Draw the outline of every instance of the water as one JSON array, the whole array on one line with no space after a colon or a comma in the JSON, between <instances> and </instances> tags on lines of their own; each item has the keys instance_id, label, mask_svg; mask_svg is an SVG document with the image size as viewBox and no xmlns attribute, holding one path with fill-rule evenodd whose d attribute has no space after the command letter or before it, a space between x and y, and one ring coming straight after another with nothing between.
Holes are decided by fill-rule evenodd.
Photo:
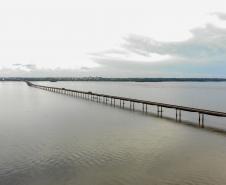
<instances>
[{"instance_id":1,"label":"water","mask_svg":"<svg viewBox=\"0 0 226 185\"><path fill-rule=\"evenodd\" d=\"M144 115L139 112L132 112L93 102L31 88L22 83L0 83L0 100L1 104L0 119L0 185L120 185L129 185L170 184L221 185L226 183L226 152L225 135L215 133L176 123L170 120ZM66 83L49 83L55 86L61 86L110 94L134 97L170 103L200 107L211 108L215 110L226 111L225 98L226 83L220 83L110 83L80 82ZM217 124L223 127L226 122L220 119ZM216 125L210 119L209 124Z\"/></svg>"}]
</instances>

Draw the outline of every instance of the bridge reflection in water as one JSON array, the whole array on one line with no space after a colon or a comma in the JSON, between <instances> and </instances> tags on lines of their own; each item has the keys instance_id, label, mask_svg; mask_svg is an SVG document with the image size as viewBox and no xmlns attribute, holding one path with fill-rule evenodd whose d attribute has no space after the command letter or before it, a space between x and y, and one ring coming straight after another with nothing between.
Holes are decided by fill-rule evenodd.
<instances>
[{"instance_id":1,"label":"bridge reflection in water","mask_svg":"<svg viewBox=\"0 0 226 185\"><path fill-rule=\"evenodd\" d=\"M104 94L94 93L90 91L82 91L74 90L63 88L49 86L37 85L32 83L28 81L26 81L26 82L28 86L37 88L57 93L73 96L77 97L81 97L87 99L98 102L102 102L108 104L108 102L113 106L119 106L123 108L125 108L125 102L129 102L129 108L134 111L135 111L135 104L142 104L142 109L143 113L148 111L147 109L148 105L151 106L156 106L157 108L157 114L159 117L163 117L163 108L174 109L176 114L175 115L176 121L178 122L182 122L182 116L181 111L192 112L198 114L198 126L202 128L204 128L204 115L207 115L219 117L226 117L226 112L222 112L209 110L190 107L162 103L143 100L124 97L108 95Z\"/></svg>"}]
</instances>

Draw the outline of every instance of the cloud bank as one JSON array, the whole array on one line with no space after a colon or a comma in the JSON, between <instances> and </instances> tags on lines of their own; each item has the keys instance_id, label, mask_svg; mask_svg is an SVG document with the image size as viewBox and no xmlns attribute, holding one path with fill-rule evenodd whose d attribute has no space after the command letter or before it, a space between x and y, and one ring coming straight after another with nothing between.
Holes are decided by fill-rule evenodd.
<instances>
[{"instance_id":1,"label":"cloud bank","mask_svg":"<svg viewBox=\"0 0 226 185\"><path fill-rule=\"evenodd\" d=\"M129 71L134 71L134 75L138 71L146 75L151 76L158 74L165 76L194 77L192 76L203 77L207 76L210 77L226 77L226 28L221 28L211 24L208 24L203 27L196 28L191 31L192 37L186 40L178 42L163 42L157 41L149 37L140 35L131 34L124 38L124 42L116 49L108 50L93 54L92 56L94 61L106 68L113 69L122 69ZM214 13L220 20L226 20L226 14L220 13ZM153 56L159 56L157 60L151 58ZM137 60L133 60L136 55Z\"/></svg>"},{"instance_id":2,"label":"cloud bank","mask_svg":"<svg viewBox=\"0 0 226 185\"><path fill-rule=\"evenodd\" d=\"M91 60L98 64L96 67L90 67L84 66L79 69L63 68L56 68L52 69L48 68L41 68L40 66L33 64L28 64L16 63L9 67L0 68L0 76L30 76L35 77L60 76L64 77L69 76L93 76L116 77L226 77L226 27L218 27L212 24L207 24L204 26L190 30L192 36L188 40L173 42L175 41L166 42L155 40L147 36L134 34L130 34L123 38L121 43L118 47L94 53L88 53ZM217 16L220 21L226 22L226 14L218 12L212 15Z\"/></svg>"}]
</instances>

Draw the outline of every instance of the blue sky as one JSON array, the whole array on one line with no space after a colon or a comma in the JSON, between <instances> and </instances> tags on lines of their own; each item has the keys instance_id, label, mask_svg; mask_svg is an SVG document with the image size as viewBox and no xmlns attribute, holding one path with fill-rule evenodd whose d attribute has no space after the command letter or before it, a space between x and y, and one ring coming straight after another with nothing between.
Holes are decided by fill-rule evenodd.
<instances>
[{"instance_id":1,"label":"blue sky","mask_svg":"<svg viewBox=\"0 0 226 185\"><path fill-rule=\"evenodd\" d=\"M110 1L102 0L92 1L88 0L76 1L41 0L37 2L9 0L4 2L0 2L0 76L93 76L116 77L226 77L226 2L222 0L193 0L187 1L183 0L159 1L150 0L118 1L120 0Z\"/></svg>"}]
</instances>

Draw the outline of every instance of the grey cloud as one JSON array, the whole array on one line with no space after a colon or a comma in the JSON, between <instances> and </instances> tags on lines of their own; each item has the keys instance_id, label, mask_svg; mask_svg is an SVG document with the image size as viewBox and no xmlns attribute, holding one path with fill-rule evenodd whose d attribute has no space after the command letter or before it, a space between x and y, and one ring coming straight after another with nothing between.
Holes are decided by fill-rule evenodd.
<instances>
[{"instance_id":1,"label":"grey cloud","mask_svg":"<svg viewBox=\"0 0 226 185\"><path fill-rule=\"evenodd\" d=\"M181 42L162 42L156 41L147 37L136 35L131 35L125 38L125 43L121 46L130 51L138 54L142 54L146 56L149 54L156 53L162 55L170 55L171 57L180 58L186 59L192 61L205 61L220 62L225 61L226 57L226 29L216 27L212 25L207 25L203 28L198 28L191 31L193 36L189 39Z\"/></svg>"},{"instance_id":2,"label":"grey cloud","mask_svg":"<svg viewBox=\"0 0 226 185\"><path fill-rule=\"evenodd\" d=\"M12 65L14 66L21 66L23 64L16 63L14 64Z\"/></svg>"},{"instance_id":3,"label":"grey cloud","mask_svg":"<svg viewBox=\"0 0 226 185\"><path fill-rule=\"evenodd\" d=\"M97 54L91 58L102 67L102 70L107 69L110 71L117 71L116 74L134 74L134 76L140 76L139 73L143 76L154 76L158 74L162 74L162 76L175 76L190 77L194 76L201 77L205 76L212 77L225 77L226 73L226 29L217 27L208 23L206 26L191 30L192 37L184 41L172 42L163 42L157 41L146 36L137 35L131 34L124 38L124 41L120 48L105 51L97 53ZM166 59L159 61L151 62L151 54L158 54L164 56L170 56L170 59ZM133 54L140 56L141 60L132 58ZM116 54L116 57L111 54Z\"/></svg>"},{"instance_id":4,"label":"grey cloud","mask_svg":"<svg viewBox=\"0 0 226 185\"><path fill-rule=\"evenodd\" d=\"M93 53L88 53L90 56L95 57L101 57L105 55L113 54L126 55L128 54L128 51L126 50L124 50L121 48L117 49L111 49L99 52Z\"/></svg>"},{"instance_id":5,"label":"grey cloud","mask_svg":"<svg viewBox=\"0 0 226 185\"><path fill-rule=\"evenodd\" d=\"M13 65L13 66L27 68L25 69L33 70L37 68L35 64L24 64L16 63L14 64Z\"/></svg>"},{"instance_id":6,"label":"grey cloud","mask_svg":"<svg viewBox=\"0 0 226 185\"><path fill-rule=\"evenodd\" d=\"M83 66L84 67L79 68L82 70L90 70L91 68Z\"/></svg>"},{"instance_id":7,"label":"grey cloud","mask_svg":"<svg viewBox=\"0 0 226 185\"><path fill-rule=\"evenodd\" d=\"M220 63L226 61L226 28L220 28L210 24L208 24L204 27L202 27L191 30L192 38L183 41L173 42L163 42L157 41L146 36L132 34L125 37L122 45L117 49L108 50L97 53L91 57L94 59L99 58L108 60L113 59L112 54L115 54L120 57L122 61L127 61L129 54L135 54L139 56L146 57L147 60L150 59L152 54L158 54L163 56L168 55L176 61L181 60L188 62L207 62ZM224 13L217 15L222 17L226 16Z\"/></svg>"},{"instance_id":8,"label":"grey cloud","mask_svg":"<svg viewBox=\"0 0 226 185\"><path fill-rule=\"evenodd\" d=\"M31 69L36 69L36 65L34 64L26 64L22 66L26 67L28 69L33 70Z\"/></svg>"},{"instance_id":9,"label":"grey cloud","mask_svg":"<svg viewBox=\"0 0 226 185\"><path fill-rule=\"evenodd\" d=\"M168 65L161 63L153 63L138 61L134 61L132 62L128 60L127 62L126 60L122 61L121 59L104 59L99 58L101 59L95 59L95 62L99 64L100 66L105 67L111 69L119 69L125 71L140 71L138 72L145 71L153 71L160 68L164 66L169 66L170 61L168 64Z\"/></svg>"},{"instance_id":10,"label":"grey cloud","mask_svg":"<svg viewBox=\"0 0 226 185\"><path fill-rule=\"evenodd\" d=\"M0 68L0 77L61 77L76 77L91 76L114 77L225 77L225 73L226 65L221 64L220 66L209 65L209 66L203 68L203 64L194 65L184 62L186 61L181 60L177 62L170 60L165 63L153 63L137 61L132 62L128 60L128 61L117 59L102 59L98 58L100 59L95 59L95 62L99 64L99 67L91 68L89 70L73 69L64 69L60 68L50 69L42 69L38 68L31 70L24 70L20 68L13 69L11 68Z\"/></svg>"},{"instance_id":11,"label":"grey cloud","mask_svg":"<svg viewBox=\"0 0 226 185\"><path fill-rule=\"evenodd\" d=\"M74 77L85 76L96 75L91 71L87 70L75 69L69 69L57 68L53 69L47 68L33 68L30 70L24 70L24 68L0 68L0 77L39 77Z\"/></svg>"},{"instance_id":12,"label":"grey cloud","mask_svg":"<svg viewBox=\"0 0 226 185\"><path fill-rule=\"evenodd\" d=\"M226 20L226 13L219 12L216 12L212 14L215 15L220 19L225 20Z\"/></svg>"},{"instance_id":13,"label":"grey cloud","mask_svg":"<svg viewBox=\"0 0 226 185\"><path fill-rule=\"evenodd\" d=\"M21 68L11 69L13 68L1 68L0 71L1 76L4 77L16 77L14 76L21 77L38 77L53 76L57 74L62 75L63 72L60 70L43 69L33 69L29 71L27 71ZM23 68L23 65L15 65L18 66L22 66ZM68 74L70 74L69 72Z\"/></svg>"},{"instance_id":14,"label":"grey cloud","mask_svg":"<svg viewBox=\"0 0 226 185\"><path fill-rule=\"evenodd\" d=\"M134 61L134 62L117 59L104 59L98 58L100 59L95 59L96 64L97 63L102 67L98 69L98 72L103 72L100 74L107 74L111 76L115 76L115 74L116 74L121 77L177 77L224 77L225 75L225 70L224 70L226 66L222 63L219 70L219 66L215 66L211 65L207 67L203 67L203 64L198 64L194 65L189 63L186 63L186 61L178 59L177 63L173 59L169 60L165 63L159 62L161 63L154 63L138 61Z\"/></svg>"}]
</instances>

